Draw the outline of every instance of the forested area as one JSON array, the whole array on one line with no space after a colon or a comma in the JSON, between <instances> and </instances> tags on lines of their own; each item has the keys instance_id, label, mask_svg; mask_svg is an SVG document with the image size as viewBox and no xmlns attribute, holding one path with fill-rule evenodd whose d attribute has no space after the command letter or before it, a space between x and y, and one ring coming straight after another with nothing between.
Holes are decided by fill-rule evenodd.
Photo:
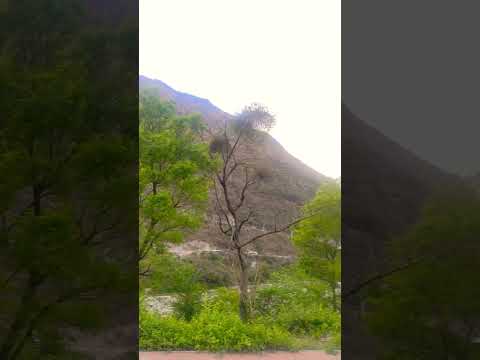
<instances>
[{"instance_id":1,"label":"forested area","mask_svg":"<svg viewBox=\"0 0 480 360\"><path fill-rule=\"evenodd\" d=\"M296 218L276 223L273 228L253 234L245 230L255 217L257 209L248 201L250 188L269 175L264 168L256 168L242 156L241 148L247 141L257 141L263 131L268 131L274 124L275 120L265 107L254 103L221 128L208 128L199 115L178 115L173 103L164 101L148 91L140 95L140 260L140 348L144 350L174 350L247 351L302 348L340 350L340 270L341 266L340 187L334 182L322 186L312 200L304 206ZM212 215L218 223L218 230L225 238L230 247L225 251L231 259L230 266L220 267L214 277L211 273L217 259L213 257L200 269L196 263L171 253L168 249L195 232ZM296 260L283 266L272 268L261 268L249 258L248 246L279 232L289 232L297 253ZM169 305L154 309L148 303L156 297L171 299ZM207 215L209 200L214 204L214 213Z\"/></svg>"},{"instance_id":2,"label":"forested area","mask_svg":"<svg viewBox=\"0 0 480 360\"><path fill-rule=\"evenodd\" d=\"M132 217L137 206L135 194L137 187L137 159L136 124L131 124L137 115L137 98L130 95L136 87L135 58L136 28L127 26L114 28L93 21L84 2L47 0L23 1L3 1L0 16L0 98L2 113L0 136L0 358L5 360L22 359L83 359L89 357L73 345L79 337L72 330L83 332L110 329L121 321L119 317L112 317L112 309L136 307L137 280L135 252L137 219Z\"/></svg>"}]
</instances>

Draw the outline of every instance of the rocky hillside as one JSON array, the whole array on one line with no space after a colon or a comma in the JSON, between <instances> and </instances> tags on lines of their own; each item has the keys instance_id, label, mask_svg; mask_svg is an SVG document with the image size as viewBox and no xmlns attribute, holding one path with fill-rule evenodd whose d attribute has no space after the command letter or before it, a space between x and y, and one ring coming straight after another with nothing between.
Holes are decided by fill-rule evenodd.
<instances>
[{"instance_id":1,"label":"rocky hillside","mask_svg":"<svg viewBox=\"0 0 480 360\"><path fill-rule=\"evenodd\" d=\"M383 251L386 240L400 233L415 221L425 198L438 188L460 184L460 179L441 170L416 156L355 116L347 107L343 105L342 112L342 189L344 195L342 201L343 242L344 248L342 255L344 260L345 274L344 290L348 290L350 284L354 285L356 281L367 273L378 271L382 267ZM362 238L362 241L357 241L357 237ZM351 273L347 272L351 266Z\"/></svg>"},{"instance_id":2,"label":"rocky hillside","mask_svg":"<svg viewBox=\"0 0 480 360\"><path fill-rule=\"evenodd\" d=\"M265 132L260 140L247 146L243 150L242 156L252 159L255 165L267 170L268 176L257 186L253 188L247 199L258 211L255 227L247 229L253 233L259 228L267 229L273 225L275 217L285 219L293 217L304 203L313 197L320 184L334 180L318 173L288 153L273 137ZM211 129L226 121L230 120L232 116L216 107L208 100L176 91L161 81L139 76L140 89L153 89L162 99L173 101L180 113L199 113ZM216 248L224 248L227 243L218 230L213 211L213 199L211 199L211 205L207 214L206 225L199 231L188 238L188 243L193 241L201 248L209 249L212 245ZM251 250L261 254L284 255L293 255L293 250L289 242L287 234L279 234L257 244Z\"/></svg>"},{"instance_id":3,"label":"rocky hillside","mask_svg":"<svg viewBox=\"0 0 480 360\"><path fill-rule=\"evenodd\" d=\"M387 243L394 237L399 235L418 219L419 212L428 196L439 188L444 190L449 187L465 186L461 179L445 172L416 156L361 120L344 105L342 111L342 289L345 294L373 275L390 269L385 251ZM374 339L366 335L360 315L362 306L362 297L354 296L346 299L342 304L342 340L345 345L343 355L357 359L373 359Z\"/></svg>"}]
</instances>

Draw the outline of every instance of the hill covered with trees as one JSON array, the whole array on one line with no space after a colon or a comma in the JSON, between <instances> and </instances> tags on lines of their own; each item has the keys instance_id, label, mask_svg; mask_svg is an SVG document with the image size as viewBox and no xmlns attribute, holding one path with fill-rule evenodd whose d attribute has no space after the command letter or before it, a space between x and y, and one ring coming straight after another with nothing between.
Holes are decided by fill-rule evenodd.
<instances>
[{"instance_id":1,"label":"hill covered with trees","mask_svg":"<svg viewBox=\"0 0 480 360\"><path fill-rule=\"evenodd\" d=\"M161 82L141 78L140 113L140 279L141 290L140 345L142 349L161 350L247 350L309 348L329 347L338 349L340 342L339 334L340 227L340 188L338 183L317 173L287 153L268 133L276 120L263 105L257 104L247 105L241 113L232 115L222 112L207 100L176 92Z\"/></svg>"}]
</instances>

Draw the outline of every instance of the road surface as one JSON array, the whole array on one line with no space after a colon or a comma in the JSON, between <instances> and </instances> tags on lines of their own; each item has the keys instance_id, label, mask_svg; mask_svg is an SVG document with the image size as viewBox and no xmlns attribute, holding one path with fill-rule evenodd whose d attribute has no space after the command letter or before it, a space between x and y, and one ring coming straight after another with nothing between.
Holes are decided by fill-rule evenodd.
<instances>
[{"instance_id":1,"label":"road surface","mask_svg":"<svg viewBox=\"0 0 480 360\"><path fill-rule=\"evenodd\" d=\"M303 351L299 352L276 352L254 353L245 353L241 354L237 353L232 354L224 353L190 352L141 352L140 355L139 360L336 360L341 358L340 354L334 355L327 354L321 351Z\"/></svg>"}]
</instances>

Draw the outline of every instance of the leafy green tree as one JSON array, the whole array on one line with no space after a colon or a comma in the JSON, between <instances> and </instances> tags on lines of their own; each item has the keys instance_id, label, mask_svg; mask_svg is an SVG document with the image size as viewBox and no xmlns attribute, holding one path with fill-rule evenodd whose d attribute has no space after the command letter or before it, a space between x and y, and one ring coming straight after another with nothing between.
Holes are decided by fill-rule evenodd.
<instances>
[{"instance_id":1,"label":"leafy green tree","mask_svg":"<svg viewBox=\"0 0 480 360\"><path fill-rule=\"evenodd\" d=\"M99 299L126 294L133 289L134 279L127 271L125 256L133 250L124 239L136 231L130 215L137 206L137 199L124 195L133 193L136 186L137 145L131 141L130 128L123 120L136 118L131 99L119 92L116 98L104 97L107 88L115 88L112 80L123 81L128 74L122 70L128 66L119 62L117 68L109 67L109 51L123 51L127 44L121 35L105 34L103 39L93 40L80 25L81 13L75 1L22 1L8 3L0 22L12 31L7 37L2 31L0 66L2 125L0 133L0 169L3 175L0 179L0 261L3 275L0 279L0 294L2 301L0 308L0 358L8 360L55 357L74 358L73 352L67 349L62 329L99 328L106 310ZM84 50L93 46L105 49L105 57L101 59ZM103 68L103 84L96 84L100 68Z\"/></svg>"},{"instance_id":2,"label":"leafy green tree","mask_svg":"<svg viewBox=\"0 0 480 360\"><path fill-rule=\"evenodd\" d=\"M202 120L198 115L177 116L173 105L147 93L143 93L140 98L140 187L139 191L140 217L140 274L146 274L150 272L152 259L155 255L163 252L166 244L178 242L182 240L186 232L196 229L202 222L208 195L210 173L214 169L215 163L209 156L207 145L202 141L201 137L204 127Z\"/></svg>"},{"instance_id":3,"label":"leafy green tree","mask_svg":"<svg viewBox=\"0 0 480 360\"><path fill-rule=\"evenodd\" d=\"M165 254L154 258L152 266L154 270L151 275L142 279L145 283L144 286L149 288L151 292L155 293L170 294L176 298L173 304L174 311L177 317L189 321L200 311L202 300L202 295L205 289L198 273L192 264L181 260L170 254Z\"/></svg>"},{"instance_id":4,"label":"leafy green tree","mask_svg":"<svg viewBox=\"0 0 480 360\"><path fill-rule=\"evenodd\" d=\"M480 202L477 194L456 192L447 192L429 201L417 223L410 229L406 235L393 240L390 254L392 261L398 264L397 271L393 271L381 279L371 284L367 292L369 296L366 316L373 334L381 340L383 359L477 359L480 354L478 345L474 341L480 330L480 322L478 318L480 311L480 289L476 284L480 267L480 243L478 239L480 232Z\"/></svg>"},{"instance_id":5,"label":"leafy green tree","mask_svg":"<svg viewBox=\"0 0 480 360\"><path fill-rule=\"evenodd\" d=\"M299 252L299 256L300 264L307 273L316 278L326 282L329 286L332 306L335 310L339 308L339 303L337 293L338 285L341 280L341 193L340 186L336 184L328 184L322 186L318 191L312 201L305 205L303 210L305 214L316 214L303 221L295 227L292 239Z\"/></svg>"}]
</instances>

